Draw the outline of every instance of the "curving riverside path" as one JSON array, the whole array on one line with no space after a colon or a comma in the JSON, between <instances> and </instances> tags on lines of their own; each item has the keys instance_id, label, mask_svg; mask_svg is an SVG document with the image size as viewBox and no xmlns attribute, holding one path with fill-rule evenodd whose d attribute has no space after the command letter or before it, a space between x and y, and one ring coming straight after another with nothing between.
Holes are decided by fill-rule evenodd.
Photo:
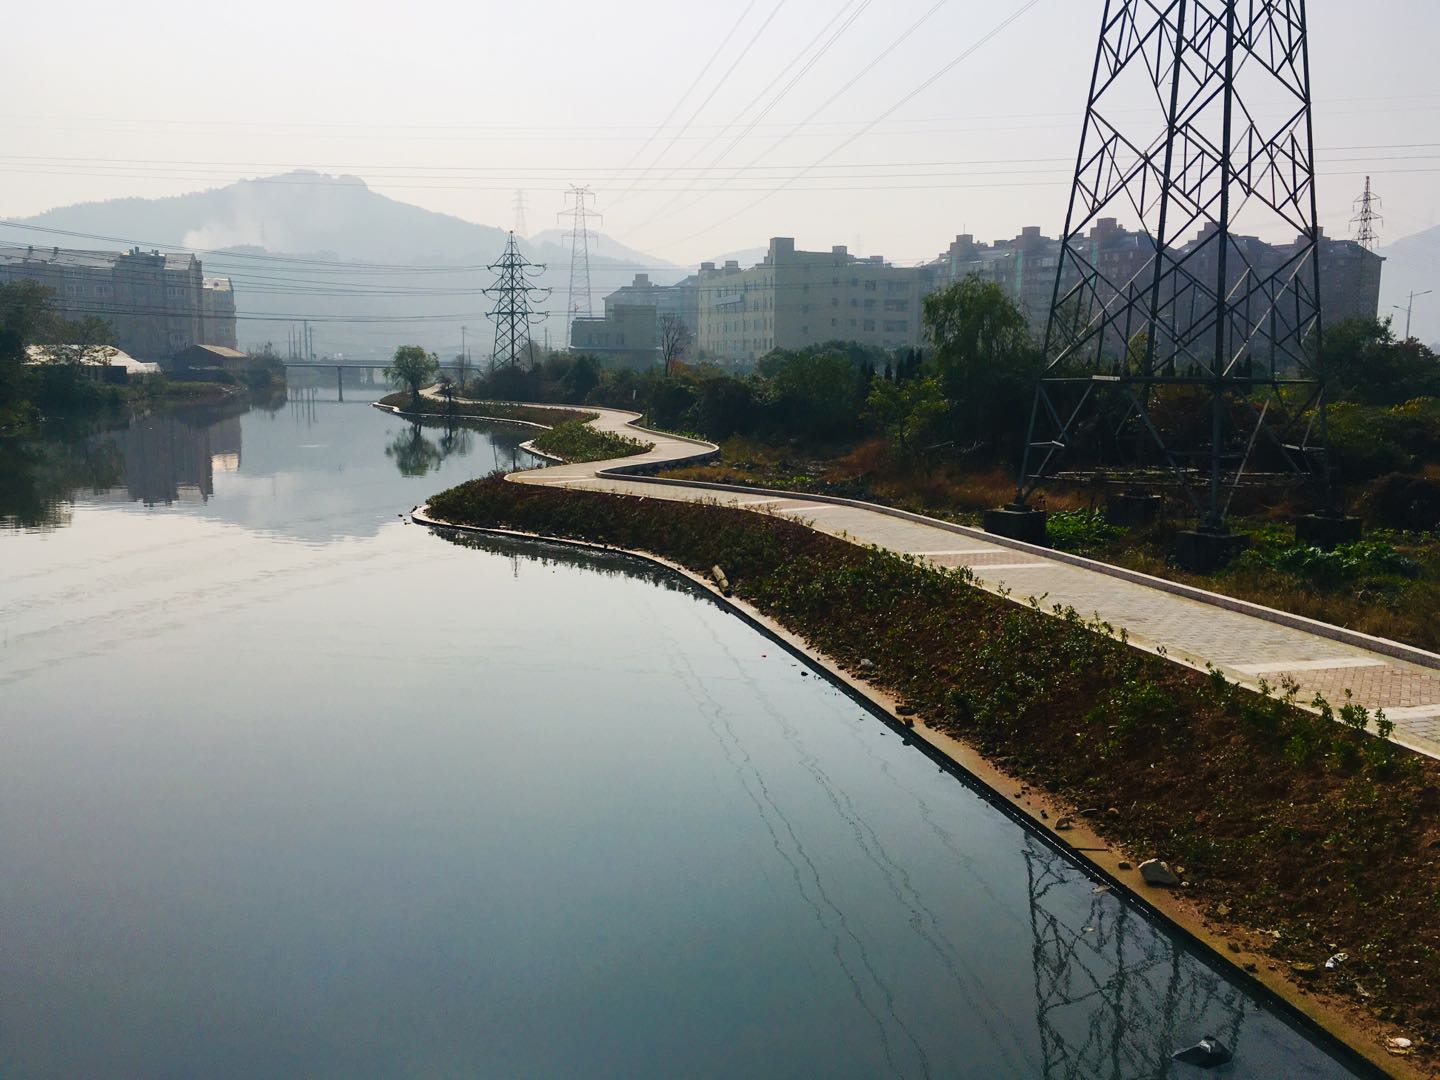
<instances>
[{"instance_id":1,"label":"curving riverside path","mask_svg":"<svg viewBox=\"0 0 1440 1080\"><path fill-rule=\"evenodd\" d=\"M653 498L712 502L799 519L825 533L926 558L940 566L969 566L982 587L1023 603L1037 596L1045 609L1060 604L1126 629L1132 644L1199 668L1213 665L1234 681L1257 688L1262 679L1273 686L1288 676L1300 685L1299 701L1308 702L1317 692L1339 707L1348 689L1367 708L1382 709L1395 724L1394 741L1430 756L1440 758L1440 655L1081 558L994 536L975 529L856 501L636 475L715 455L716 446L638 427L639 413L584 406L598 415L594 427L655 443L651 451L623 459L560 465L510 474L512 482L614 492Z\"/></svg>"}]
</instances>

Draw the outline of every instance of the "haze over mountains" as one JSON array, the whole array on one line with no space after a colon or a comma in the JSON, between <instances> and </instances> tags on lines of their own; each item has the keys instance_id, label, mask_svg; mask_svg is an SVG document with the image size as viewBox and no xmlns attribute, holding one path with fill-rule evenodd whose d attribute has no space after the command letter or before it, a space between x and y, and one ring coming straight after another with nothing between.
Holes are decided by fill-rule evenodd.
<instances>
[{"instance_id":1,"label":"haze over mountains","mask_svg":"<svg viewBox=\"0 0 1440 1080\"><path fill-rule=\"evenodd\" d=\"M173 197L120 199L58 207L19 222L57 232L0 228L0 243L120 250L133 242L148 248L201 250L207 274L232 277L240 313L239 336L243 346L257 348L268 341L283 353L293 325L310 318L317 352L359 359L383 359L400 343L419 343L448 357L460 349L463 325L472 357L486 357L494 331L485 316L492 302L479 292L494 282L488 267L503 251L507 230L420 208L372 191L359 177L297 171ZM1385 245L1380 315L1394 315L1396 333L1404 331L1404 308L1409 291L1438 290L1415 301L1412 333L1425 342L1440 341L1440 226ZM602 297L643 272L662 285L676 281L695 268L680 267L598 233L591 242L592 309L599 314ZM563 344L570 254L563 228L544 228L521 242L528 257L548 267L535 280L553 291L536 305L551 317L534 328L536 341ZM758 246L714 256L751 265L765 253Z\"/></svg>"},{"instance_id":2,"label":"haze over mountains","mask_svg":"<svg viewBox=\"0 0 1440 1080\"><path fill-rule=\"evenodd\" d=\"M472 357L487 356L493 331L484 315L492 302L478 291L494 283L488 267L503 251L508 231L406 204L373 191L359 178L298 171L178 196L151 199L129 198L59 207L19 222L56 232L0 228L0 242L91 249L122 249L134 243L147 248L200 250L207 275L228 275L235 282L241 346L256 347L270 341L283 353L295 318L310 318L317 352L357 358L386 358L399 343L419 343L448 357L459 350L464 325ZM661 284L679 280L688 271L600 236L591 245L592 306L599 314L602 297L643 271ZM529 258L548 265L535 282L554 291L536 306L553 314L547 323L552 344L563 344L570 252L560 230L547 230L521 244ZM535 337L543 341L546 327L537 323Z\"/></svg>"},{"instance_id":3,"label":"haze over mountains","mask_svg":"<svg viewBox=\"0 0 1440 1080\"><path fill-rule=\"evenodd\" d=\"M1382 272L1380 316L1394 316L1393 328L1397 336L1404 334L1406 317L1404 309L1411 291L1419 293L1434 289L1433 295L1416 298L1413 311L1412 335L1425 343L1440 344L1440 225L1403 238L1381 248L1379 252L1386 260Z\"/></svg>"}]
</instances>

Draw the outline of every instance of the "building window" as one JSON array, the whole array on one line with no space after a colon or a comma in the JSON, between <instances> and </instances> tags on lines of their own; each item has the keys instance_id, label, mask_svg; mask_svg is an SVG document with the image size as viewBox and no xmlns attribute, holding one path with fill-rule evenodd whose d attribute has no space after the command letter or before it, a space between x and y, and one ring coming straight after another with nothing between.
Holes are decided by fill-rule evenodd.
<instances>
[{"instance_id":1,"label":"building window","mask_svg":"<svg viewBox=\"0 0 1440 1080\"><path fill-rule=\"evenodd\" d=\"M863 325L863 329L866 331L875 331L875 320L871 319L865 319Z\"/></svg>"},{"instance_id":2,"label":"building window","mask_svg":"<svg viewBox=\"0 0 1440 1080\"><path fill-rule=\"evenodd\" d=\"M95 296L99 298L110 298L113 294L113 289L111 285L107 283L100 283L95 285L93 291Z\"/></svg>"},{"instance_id":3,"label":"building window","mask_svg":"<svg viewBox=\"0 0 1440 1080\"><path fill-rule=\"evenodd\" d=\"M876 282L872 281L865 281L864 287L866 291L875 291L877 287Z\"/></svg>"}]
</instances>

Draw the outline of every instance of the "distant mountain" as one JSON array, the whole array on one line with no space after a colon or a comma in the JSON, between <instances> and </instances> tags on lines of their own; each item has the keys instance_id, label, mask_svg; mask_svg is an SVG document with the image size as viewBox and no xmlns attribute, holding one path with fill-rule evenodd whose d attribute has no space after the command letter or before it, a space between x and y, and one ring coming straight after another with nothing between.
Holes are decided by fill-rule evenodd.
<instances>
[{"instance_id":1,"label":"distant mountain","mask_svg":"<svg viewBox=\"0 0 1440 1080\"><path fill-rule=\"evenodd\" d=\"M0 228L0 242L94 249L120 249L134 242L146 247L202 249L206 274L232 276L240 318L239 336L243 346L272 342L283 352L295 321L310 318L318 351L381 359L399 343L414 342L448 355L459 349L464 324L472 355L486 355L492 329L483 316L492 303L479 291L493 283L486 267L502 253L508 231L410 205L372 191L361 178L297 171L182 195L155 199L128 198L59 207L20 222L64 232L48 233ZM661 284L680 279L687 271L599 235L591 254L591 309L600 312L603 296L645 271ZM537 283L551 288L549 331L552 344L564 344L570 251L549 231L521 243L528 257L549 267ZM334 269L309 264L312 259L338 263ZM544 328L537 325L534 337L544 340ZM87 237L115 237L112 243Z\"/></svg>"},{"instance_id":2,"label":"distant mountain","mask_svg":"<svg viewBox=\"0 0 1440 1080\"><path fill-rule=\"evenodd\" d=\"M1379 252L1386 260L1382 272L1380 314L1394 316L1394 329L1397 335L1404 333L1406 308L1409 293L1434 290L1433 294L1415 298L1411 334L1423 342L1440 342L1440 226L1428 230L1409 236L1381 248Z\"/></svg>"},{"instance_id":3,"label":"distant mountain","mask_svg":"<svg viewBox=\"0 0 1440 1080\"><path fill-rule=\"evenodd\" d=\"M370 190L361 178L297 171L277 176L242 181L218 188L165 198L129 198L64 206L26 219L24 223L79 232L135 239L150 246L218 249L244 246L276 253L309 253L352 261L413 262L421 259L454 262L481 252L498 252L505 242L506 232L390 199Z\"/></svg>"},{"instance_id":4,"label":"distant mountain","mask_svg":"<svg viewBox=\"0 0 1440 1080\"><path fill-rule=\"evenodd\" d=\"M636 264L652 274L652 279L657 280L673 271L682 276L689 271L677 265L656 257L625 246L604 233L594 232L590 236L589 250L592 258L599 257ZM539 248L553 248L563 251L568 259L571 244L564 229L548 229L528 238L529 243Z\"/></svg>"}]
</instances>

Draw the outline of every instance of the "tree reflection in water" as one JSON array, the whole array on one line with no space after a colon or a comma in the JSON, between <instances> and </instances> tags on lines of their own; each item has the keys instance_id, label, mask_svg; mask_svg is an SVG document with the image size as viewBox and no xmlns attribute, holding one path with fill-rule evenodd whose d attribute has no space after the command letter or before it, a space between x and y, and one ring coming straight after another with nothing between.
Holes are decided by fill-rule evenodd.
<instances>
[{"instance_id":1,"label":"tree reflection in water","mask_svg":"<svg viewBox=\"0 0 1440 1080\"><path fill-rule=\"evenodd\" d=\"M1173 1075L1170 1052L1211 1033L1232 1047L1238 1046L1248 1004L1244 992L1183 950L1175 940L1155 928L1105 886L1096 885L1061 853L1027 834L1023 853L1026 865L1033 948L1037 1025L1043 1056L1045 1079L1138 1080ZM1176 1031L1176 1017L1221 1017L1211 1032ZM1091 886L1088 909L1075 904L1077 887Z\"/></svg>"}]
</instances>

